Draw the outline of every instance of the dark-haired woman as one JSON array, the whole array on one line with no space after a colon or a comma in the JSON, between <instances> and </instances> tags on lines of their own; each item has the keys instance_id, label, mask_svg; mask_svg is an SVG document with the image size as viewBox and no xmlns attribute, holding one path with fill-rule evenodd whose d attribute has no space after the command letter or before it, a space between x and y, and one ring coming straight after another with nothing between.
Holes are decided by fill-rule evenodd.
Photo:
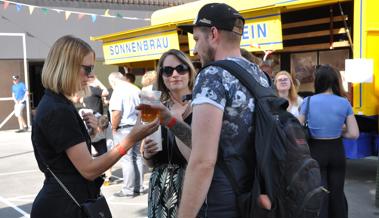
<instances>
[{"instance_id":1,"label":"dark-haired woman","mask_svg":"<svg viewBox=\"0 0 379 218\"><path fill-rule=\"evenodd\" d=\"M305 122L307 110L307 102L309 101L308 123L311 135L309 145L312 157L318 161L320 167L322 179L322 183L330 192L327 198L323 203L320 216L322 218L347 218L347 205L345 202L344 185L346 166L344 147L342 141L342 137L347 138L356 139L359 135L359 130L350 104L346 98L342 85L341 78L338 71L328 65L321 65L316 68L314 85L316 94L305 99L301 107L299 119L303 124Z\"/></svg>"},{"instance_id":2,"label":"dark-haired woman","mask_svg":"<svg viewBox=\"0 0 379 218\"><path fill-rule=\"evenodd\" d=\"M157 150L156 142L149 140L144 140L143 155L147 164L153 168L150 180L148 203L148 217L159 218L168 217L172 218L177 217L178 208L181 195L184 172L190 153L190 148L175 136L172 128L174 124L183 121L189 125L192 118L192 113L190 101L182 101L185 96L190 95L194 82L195 70L189 58L183 52L173 49L164 53L159 60L157 69L158 75L158 90L162 92L161 101L167 108L160 112L162 117L163 111L173 117L168 121L163 121L162 134L162 151ZM180 134L186 134L190 139L191 135L190 128L184 128Z\"/></svg>"}]
</instances>

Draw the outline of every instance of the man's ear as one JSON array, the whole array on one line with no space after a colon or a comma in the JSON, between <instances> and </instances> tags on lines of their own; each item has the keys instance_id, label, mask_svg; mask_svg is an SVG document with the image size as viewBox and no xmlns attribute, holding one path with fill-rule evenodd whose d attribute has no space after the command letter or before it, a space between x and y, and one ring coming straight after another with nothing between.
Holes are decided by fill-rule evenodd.
<instances>
[{"instance_id":1,"label":"man's ear","mask_svg":"<svg viewBox=\"0 0 379 218\"><path fill-rule=\"evenodd\" d=\"M216 42L219 41L220 37L220 33L219 29L218 29L215 27L211 27L210 35L210 39L212 42Z\"/></svg>"}]
</instances>

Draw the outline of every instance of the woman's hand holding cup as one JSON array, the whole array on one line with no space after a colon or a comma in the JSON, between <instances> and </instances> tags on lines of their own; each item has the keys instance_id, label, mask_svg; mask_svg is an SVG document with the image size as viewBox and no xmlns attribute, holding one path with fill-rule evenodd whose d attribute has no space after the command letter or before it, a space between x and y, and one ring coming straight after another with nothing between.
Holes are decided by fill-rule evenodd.
<instances>
[{"instance_id":1,"label":"woman's hand holding cup","mask_svg":"<svg viewBox=\"0 0 379 218\"><path fill-rule=\"evenodd\" d=\"M146 123L142 123L141 120L141 114L139 113L136 124L135 125L131 130L128 135L123 139L127 141L127 143L121 143L126 145L126 149L128 149L136 143L141 140L155 132L158 128L160 124L158 118L154 119L152 122Z\"/></svg>"},{"instance_id":2,"label":"woman's hand holding cup","mask_svg":"<svg viewBox=\"0 0 379 218\"><path fill-rule=\"evenodd\" d=\"M147 137L144 141L143 150L143 157L146 159L150 159L156 154L160 151L160 149L157 142L152 139L148 138Z\"/></svg>"},{"instance_id":3,"label":"woman's hand holding cup","mask_svg":"<svg viewBox=\"0 0 379 218\"><path fill-rule=\"evenodd\" d=\"M173 116L167 107L166 107L161 103L157 104L141 104L138 106L137 107L138 110L142 110L143 108L148 107L155 110L158 110L159 112L160 123L163 124L167 124L169 121Z\"/></svg>"}]
</instances>

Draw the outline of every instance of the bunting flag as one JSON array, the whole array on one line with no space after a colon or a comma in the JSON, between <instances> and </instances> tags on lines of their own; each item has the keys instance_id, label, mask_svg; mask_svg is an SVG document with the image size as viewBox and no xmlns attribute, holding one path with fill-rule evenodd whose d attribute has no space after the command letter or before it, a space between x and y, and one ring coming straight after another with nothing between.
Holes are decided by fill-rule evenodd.
<instances>
[{"instance_id":1,"label":"bunting flag","mask_svg":"<svg viewBox=\"0 0 379 218\"><path fill-rule=\"evenodd\" d=\"M20 11L22 7L22 5L18 4L16 4L16 11L19 12L20 12Z\"/></svg>"},{"instance_id":2,"label":"bunting flag","mask_svg":"<svg viewBox=\"0 0 379 218\"><path fill-rule=\"evenodd\" d=\"M120 18L123 18L122 14L118 13L117 12L116 17Z\"/></svg>"},{"instance_id":3,"label":"bunting flag","mask_svg":"<svg viewBox=\"0 0 379 218\"><path fill-rule=\"evenodd\" d=\"M41 8L42 13L46 15L48 14L48 9L46 8Z\"/></svg>"},{"instance_id":4,"label":"bunting flag","mask_svg":"<svg viewBox=\"0 0 379 218\"><path fill-rule=\"evenodd\" d=\"M98 17L94 14L91 14L91 18L93 23L95 23L97 18Z\"/></svg>"},{"instance_id":5,"label":"bunting flag","mask_svg":"<svg viewBox=\"0 0 379 218\"><path fill-rule=\"evenodd\" d=\"M3 7L5 11L8 7L10 2L9 1L5 1L2 3L4 3Z\"/></svg>"},{"instance_id":6,"label":"bunting flag","mask_svg":"<svg viewBox=\"0 0 379 218\"><path fill-rule=\"evenodd\" d=\"M106 17L110 17L111 15L109 13L109 9L105 10L104 16Z\"/></svg>"},{"instance_id":7,"label":"bunting flag","mask_svg":"<svg viewBox=\"0 0 379 218\"><path fill-rule=\"evenodd\" d=\"M86 14L80 13L78 15L78 20L81 20L85 15Z\"/></svg>"},{"instance_id":8,"label":"bunting flag","mask_svg":"<svg viewBox=\"0 0 379 218\"><path fill-rule=\"evenodd\" d=\"M29 13L31 16L35 8L35 6L30 6L28 7L29 9Z\"/></svg>"},{"instance_id":9,"label":"bunting flag","mask_svg":"<svg viewBox=\"0 0 379 218\"><path fill-rule=\"evenodd\" d=\"M60 9L52 9L55 11L59 14L64 11Z\"/></svg>"},{"instance_id":10,"label":"bunting flag","mask_svg":"<svg viewBox=\"0 0 379 218\"><path fill-rule=\"evenodd\" d=\"M68 11L60 9L52 8L40 7L38 6L21 3L16 2L7 0L0 0L0 4L3 3L3 9L6 10L8 9L10 4L14 5L18 13L22 10L22 7L28 7L29 11L29 14L32 15L34 11L35 7L36 8L40 9L43 14L46 15L51 11L55 11L56 13L60 14L64 11L65 20L67 21L71 14L77 14L78 16L78 20L82 20L84 16L91 16L91 20L94 24L96 21L98 16L106 18L114 18L132 20L139 20L150 21L150 18L146 18L130 17L124 16L120 13L116 13L116 15L111 15L110 10L111 9L106 9L103 15L99 14L89 13L74 11Z\"/></svg>"},{"instance_id":11,"label":"bunting flag","mask_svg":"<svg viewBox=\"0 0 379 218\"><path fill-rule=\"evenodd\" d=\"M70 11L65 11L65 20L67 21L72 12Z\"/></svg>"}]
</instances>

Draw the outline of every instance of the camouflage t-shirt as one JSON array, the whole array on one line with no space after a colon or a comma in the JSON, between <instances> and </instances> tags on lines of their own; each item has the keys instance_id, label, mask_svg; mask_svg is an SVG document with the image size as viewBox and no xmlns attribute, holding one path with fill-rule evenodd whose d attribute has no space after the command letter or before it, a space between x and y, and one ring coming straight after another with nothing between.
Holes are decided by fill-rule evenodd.
<instances>
[{"instance_id":1,"label":"camouflage t-shirt","mask_svg":"<svg viewBox=\"0 0 379 218\"><path fill-rule=\"evenodd\" d=\"M222 146L224 159L230 162L229 166L231 166L239 184L242 190L247 189L251 184L253 178L251 169L253 168L252 162L253 156L252 151L251 134L253 121L254 99L244 86L232 74L220 67L210 66L201 71L196 79L193 94L192 106L203 104L211 104L224 112L221 132L219 146ZM210 217L238 217L237 207L233 190L228 180L217 164L207 198L199 214L202 217L206 215ZM236 62L249 72L262 86L268 87L269 83L265 75L256 64L250 62L243 58L232 58L226 58Z\"/></svg>"}]
</instances>

